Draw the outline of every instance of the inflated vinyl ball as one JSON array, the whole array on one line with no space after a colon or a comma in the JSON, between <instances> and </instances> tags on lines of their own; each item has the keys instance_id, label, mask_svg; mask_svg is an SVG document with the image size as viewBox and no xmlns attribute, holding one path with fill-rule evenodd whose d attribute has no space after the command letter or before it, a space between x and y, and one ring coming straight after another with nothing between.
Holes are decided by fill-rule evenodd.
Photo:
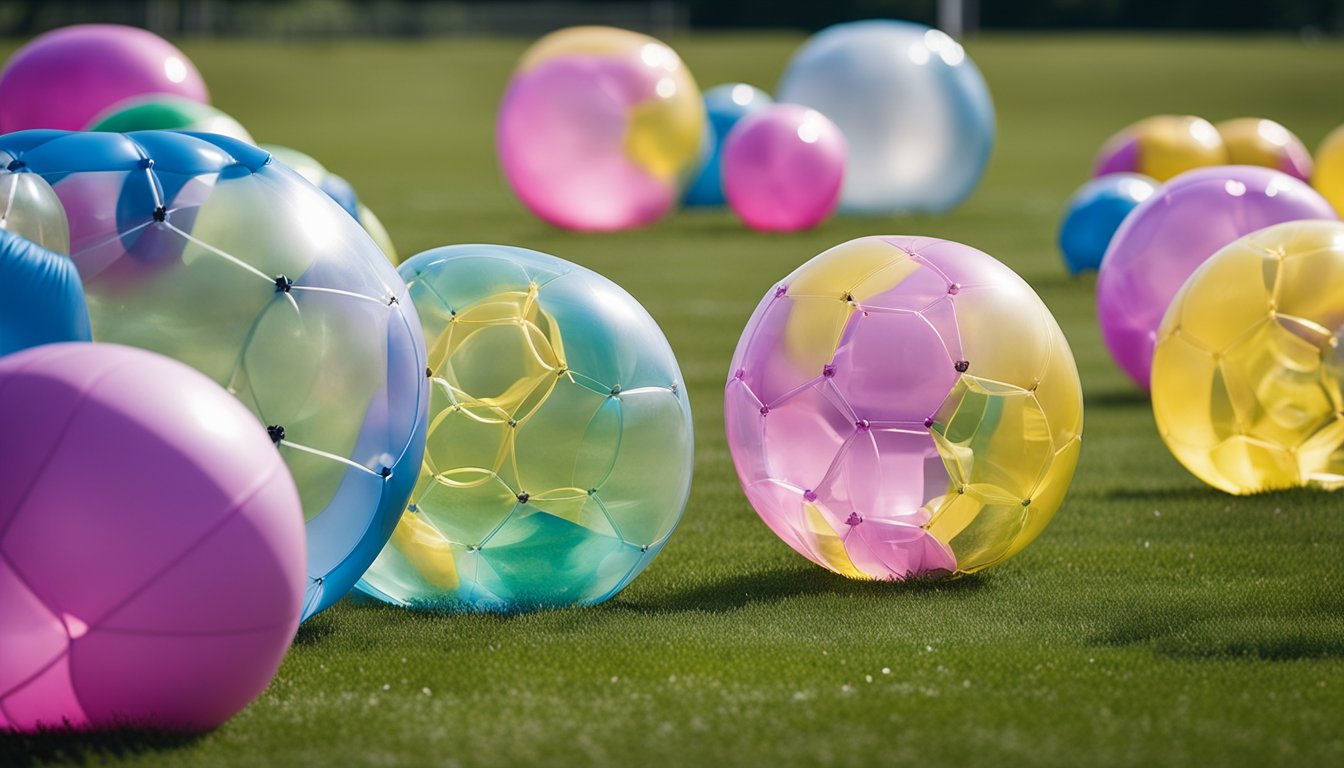
<instances>
[{"instance_id":1,"label":"inflated vinyl ball","mask_svg":"<svg viewBox=\"0 0 1344 768\"><path fill-rule=\"evenodd\" d=\"M1300 486L1336 489L1344 486L1344 418L1341 413L1344 352L1339 341L1344 329L1344 223L1316 220L1281 223L1250 233L1216 252L1187 280L1167 310L1159 331L1152 371L1152 399L1160 435L1179 461L1198 478L1228 493L1241 494Z\"/></svg>"},{"instance_id":2,"label":"inflated vinyl ball","mask_svg":"<svg viewBox=\"0 0 1344 768\"><path fill-rule=\"evenodd\" d=\"M533 213L554 226L575 230L612 231L647 225L672 210L701 164L706 118L700 91L686 66L671 48L650 36L610 27L575 27L557 31L536 42L523 56L503 97L497 118L496 144L504 176L516 194Z\"/></svg>"},{"instance_id":3,"label":"inflated vinyl ball","mask_svg":"<svg viewBox=\"0 0 1344 768\"><path fill-rule=\"evenodd\" d=\"M594 272L549 255L504 245L462 245L431 250L409 259L400 267L429 339L432 391L428 445L416 488L390 542L360 582L360 589L387 602L414 608L505 611L601 602L621 590L649 565L677 526L689 493L693 453L691 413L677 361L657 324L626 291Z\"/></svg>"},{"instance_id":4,"label":"inflated vinyl ball","mask_svg":"<svg viewBox=\"0 0 1344 768\"><path fill-rule=\"evenodd\" d=\"M745 495L765 523L792 548L824 568L855 578L894 580L975 572L1005 561L1028 545L1043 530L1061 504L1079 458L1083 412L1082 393L1071 350L1053 316L1024 280L987 254L959 243L926 237L866 237L836 246L807 262L770 289L747 324L736 349L725 392L725 418L729 448Z\"/></svg>"},{"instance_id":5,"label":"inflated vinyl ball","mask_svg":"<svg viewBox=\"0 0 1344 768\"><path fill-rule=\"evenodd\" d=\"M263 428L238 401L197 371L160 355L119 345L77 343L40 346L0 359L0 577L0 733L9 730L145 728L196 731L218 726L266 689L296 632L305 589L303 515L294 482Z\"/></svg>"},{"instance_id":6,"label":"inflated vinyl ball","mask_svg":"<svg viewBox=\"0 0 1344 768\"><path fill-rule=\"evenodd\" d=\"M1223 138L1212 124L1202 118L1186 115L1157 115L1140 121L1121 130L1109 138L1101 148L1095 162L1094 177L1112 173L1136 173L1148 176L1162 182L1194 168L1227 164L1230 160Z\"/></svg>"},{"instance_id":7,"label":"inflated vinyl ball","mask_svg":"<svg viewBox=\"0 0 1344 768\"><path fill-rule=\"evenodd\" d=\"M66 341L89 341L91 334L83 289L76 267L66 255L69 251L69 227L63 207L54 190L38 174L0 170L0 356L37 345Z\"/></svg>"},{"instance_id":8,"label":"inflated vinyl ball","mask_svg":"<svg viewBox=\"0 0 1344 768\"><path fill-rule=\"evenodd\" d=\"M83 130L125 133L144 130L172 130L220 134L251 144L256 143L251 135L235 118L212 106L184 97L167 94L155 94L126 100L117 104L95 117Z\"/></svg>"},{"instance_id":9,"label":"inflated vinyl ball","mask_svg":"<svg viewBox=\"0 0 1344 768\"><path fill-rule=\"evenodd\" d=\"M1256 165L1272 168L1304 181L1310 181L1313 174L1313 160L1309 151L1298 137L1282 125L1272 120L1247 117L1222 121L1215 125L1227 149L1229 163L1240 165Z\"/></svg>"},{"instance_id":10,"label":"inflated vinyl ball","mask_svg":"<svg viewBox=\"0 0 1344 768\"><path fill-rule=\"evenodd\" d=\"M64 205L71 227L71 256L84 283L94 340L142 347L187 363L235 395L269 431L296 482L307 519L308 572L305 617L335 602L354 584L390 536L415 481L423 448L428 387L421 327L400 277L357 223L322 192L257 148L219 135L155 131L126 134L29 131L0 136L0 163L45 177Z\"/></svg>"}]
</instances>

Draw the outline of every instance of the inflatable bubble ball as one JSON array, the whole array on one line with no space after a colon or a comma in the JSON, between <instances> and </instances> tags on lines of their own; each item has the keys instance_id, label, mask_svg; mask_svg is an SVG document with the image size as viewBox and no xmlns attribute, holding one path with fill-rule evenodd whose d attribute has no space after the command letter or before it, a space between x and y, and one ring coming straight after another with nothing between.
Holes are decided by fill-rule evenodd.
<instances>
[{"instance_id":1,"label":"inflatable bubble ball","mask_svg":"<svg viewBox=\"0 0 1344 768\"><path fill-rule=\"evenodd\" d=\"M1073 275L1098 269L1113 236L1128 213L1153 194L1159 185L1155 180L1138 174L1114 173L1092 179L1086 183L1069 199L1058 235L1058 243L1069 273Z\"/></svg>"},{"instance_id":2,"label":"inflatable bubble ball","mask_svg":"<svg viewBox=\"0 0 1344 768\"><path fill-rule=\"evenodd\" d=\"M1201 167L1223 165L1230 162L1226 145L1217 129L1206 120L1195 116L1157 115L1140 121L1121 130L1108 139L1100 150L1095 163L1094 177L1112 173L1138 173L1164 182L1186 171Z\"/></svg>"},{"instance_id":3,"label":"inflatable bubble ball","mask_svg":"<svg viewBox=\"0 0 1344 768\"><path fill-rule=\"evenodd\" d=\"M144 29L112 24L89 24L62 27L40 35L16 50L0 71L0 134L35 128L81 130L101 112L126 99L152 94L172 94L203 103L210 101L201 74L182 52L162 38Z\"/></svg>"},{"instance_id":4,"label":"inflatable bubble ball","mask_svg":"<svg viewBox=\"0 0 1344 768\"><path fill-rule=\"evenodd\" d=\"M1313 174L1313 161L1310 152L1299 138L1279 123L1261 118L1237 118L1216 123L1215 127L1222 138L1228 154L1228 163L1238 165L1255 165L1272 168L1304 181L1310 181Z\"/></svg>"},{"instance_id":5,"label":"inflatable bubble ball","mask_svg":"<svg viewBox=\"0 0 1344 768\"><path fill-rule=\"evenodd\" d=\"M1327 202L1306 184L1284 173L1257 166L1217 166L1189 171L1167 182L1126 217L1111 240L1102 262L1096 283L1097 313L1103 339L1115 363L1139 386L1148 390L1157 330L1171 301L1187 278L1211 255L1238 238L1272 224L1301 219L1337 218Z\"/></svg>"},{"instance_id":6,"label":"inflatable bubble ball","mask_svg":"<svg viewBox=\"0 0 1344 768\"><path fill-rule=\"evenodd\" d=\"M429 438L424 463L411 500L390 542L360 582L360 589L382 600L416 609L508 611L601 602L620 591L648 566L672 534L687 500L692 474L693 445L691 413L676 359L657 324L627 292L594 272L545 254L504 245L462 245L431 250L413 257L400 266L429 340L432 383Z\"/></svg>"},{"instance_id":7,"label":"inflatable bubble ball","mask_svg":"<svg viewBox=\"0 0 1344 768\"><path fill-rule=\"evenodd\" d=\"M0 359L0 602L0 731L137 728L200 731L220 725L261 693L273 677L298 627L305 583L303 516L293 480L266 434L238 401L197 371L159 355L118 345L81 343L44 345Z\"/></svg>"},{"instance_id":8,"label":"inflatable bubble ball","mask_svg":"<svg viewBox=\"0 0 1344 768\"><path fill-rule=\"evenodd\" d=\"M1082 391L1071 350L1053 316L1024 280L987 254L959 243L924 237L866 237L836 246L807 262L769 290L747 324L736 349L725 392L725 418L729 448L746 497L769 528L800 554L832 571L855 578L894 580L973 573L1010 559L1040 534L1062 503L1079 457L1083 415Z\"/></svg>"},{"instance_id":9,"label":"inflatable bubble ball","mask_svg":"<svg viewBox=\"0 0 1344 768\"><path fill-rule=\"evenodd\" d=\"M775 94L780 102L801 104L816 109L840 126L850 151L840 205L841 212L876 214L896 212L943 212L958 206L976 187L988 162L995 138L994 108L986 82L961 45L941 31L908 21L872 20L834 25L814 35L792 56Z\"/></svg>"},{"instance_id":10,"label":"inflatable bubble ball","mask_svg":"<svg viewBox=\"0 0 1344 768\"><path fill-rule=\"evenodd\" d=\"M608 27L573 27L543 37L524 53L503 97L496 124L496 145L504 176L515 193L533 213L554 226L575 230L612 231L647 225L672 210L699 167L706 121L704 104L695 81L674 50L646 35Z\"/></svg>"},{"instance_id":11,"label":"inflatable bubble ball","mask_svg":"<svg viewBox=\"0 0 1344 768\"><path fill-rule=\"evenodd\" d=\"M779 104L766 107L742 119L727 137L722 152L723 188L730 207L751 228L763 231L795 231L816 226L834 211L839 200L846 164L846 147L844 137L834 123L815 110L792 104Z\"/></svg>"},{"instance_id":12,"label":"inflatable bubble ball","mask_svg":"<svg viewBox=\"0 0 1344 768\"><path fill-rule=\"evenodd\" d=\"M318 161L307 154L291 148L272 144L261 144L261 148L271 153L273 157L297 172L307 180L320 188L357 220L392 264L398 264L400 259L387 230L371 209L358 199L354 188L343 178L329 171Z\"/></svg>"},{"instance_id":13,"label":"inflatable bubble ball","mask_svg":"<svg viewBox=\"0 0 1344 768\"><path fill-rule=\"evenodd\" d=\"M710 88L704 92L704 101L709 124L705 137L706 151L703 165L684 195L683 203L689 206L723 206L726 202L722 185L721 162L723 145L729 132L741 118L773 103L769 94L753 86L743 83L729 83Z\"/></svg>"},{"instance_id":14,"label":"inflatable bubble ball","mask_svg":"<svg viewBox=\"0 0 1344 768\"><path fill-rule=\"evenodd\" d=\"M1201 480L1228 493L1241 494L1303 486L1333 490L1344 486L1344 419L1341 415L1343 358L1340 341L1344 328L1344 225L1337 221L1313 220L1281 223L1248 234L1217 251L1186 280L1161 322L1152 369L1152 399L1159 433L1176 458Z\"/></svg>"},{"instance_id":15,"label":"inflatable bubble ball","mask_svg":"<svg viewBox=\"0 0 1344 768\"><path fill-rule=\"evenodd\" d=\"M236 119L216 108L188 98L166 94L137 97L118 103L94 118L84 130L126 133L143 130L172 130L219 134L251 144L256 143L251 135Z\"/></svg>"},{"instance_id":16,"label":"inflatable bubble ball","mask_svg":"<svg viewBox=\"0 0 1344 768\"><path fill-rule=\"evenodd\" d=\"M83 290L76 267L65 254L69 251L69 229L64 210L54 190L36 174L0 170L0 356L33 346L64 341L89 341L91 336Z\"/></svg>"},{"instance_id":17,"label":"inflatable bubble ball","mask_svg":"<svg viewBox=\"0 0 1344 768\"><path fill-rule=\"evenodd\" d=\"M0 164L43 176L60 196L71 225L71 256L84 283L94 339L150 349L191 365L235 395L268 430L296 481L307 521L308 571L305 617L337 601L355 582L389 537L412 489L421 460L428 393L423 336L403 281L356 222L319 190L257 148L218 135L155 131L126 134L30 131L0 136Z\"/></svg>"}]
</instances>

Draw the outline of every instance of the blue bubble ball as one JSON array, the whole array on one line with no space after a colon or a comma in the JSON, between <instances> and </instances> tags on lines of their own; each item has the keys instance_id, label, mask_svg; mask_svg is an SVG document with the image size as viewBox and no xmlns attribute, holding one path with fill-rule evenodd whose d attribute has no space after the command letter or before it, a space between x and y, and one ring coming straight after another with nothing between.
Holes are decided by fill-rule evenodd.
<instances>
[{"instance_id":1,"label":"blue bubble ball","mask_svg":"<svg viewBox=\"0 0 1344 768\"><path fill-rule=\"evenodd\" d=\"M763 90L744 83L727 83L707 90L704 94L709 129L705 134L705 159L697 176L684 195L684 204L692 206L722 206L726 203L721 174L721 150L728 133L741 118L773 103L771 96Z\"/></svg>"},{"instance_id":2,"label":"blue bubble ball","mask_svg":"<svg viewBox=\"0 0 1344 768\"><path fill-rule=\"evenodd\" d=\"M1115 173L1092 179L1081 187L1070 199L1059 232L1058 241L1069 274L1098 270L1112 237L1128 213L1154 193L1160 182L1145 175L1126 173Z\"/></svg>"}]
</instances>

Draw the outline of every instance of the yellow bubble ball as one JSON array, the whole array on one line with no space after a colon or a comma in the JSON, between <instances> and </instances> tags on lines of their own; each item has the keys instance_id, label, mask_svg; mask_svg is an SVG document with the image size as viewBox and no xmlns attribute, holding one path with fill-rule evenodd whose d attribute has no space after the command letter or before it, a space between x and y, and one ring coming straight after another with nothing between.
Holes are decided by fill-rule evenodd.
<instances>
[{"instance_id":1,"label":"yellow bubble ball","mask_svg":"<svg viewBox=\"0 0 1344 768\"><path fill-rule=\"evenodd\" d=\"M1311 180L1312 185L1327 199L1337 212L1344 214L1344 124L1329 133L1318 149L1315 158L1315 172Z\"/></svg>"},{"instance_id":2,"label":"yellow bubble ball","mask_svg":"<svg viewBox=\"0 0 1344 768\"><path fill-rule=\"evenodd\" d=\"M1230 163L1238 165L1254 165L1272 168L1306 181L1311 178L1313 170L1312 157L1303 142L1284 126L1274 121L1261 118L1247 117L1232 119L1220 122L1215 125L1225 145Z\"/></svg>"},{"instance_id":3,"label":"yellow bubble ball","mask_svg":"<svg viewBox=\"0 0 1344 768\"><path fill-rule=\"evenodd\" d=\"M1161 437L1179 461L1198 478L1228 493L1243 494L1300 486L1334 489L1344 485L1344 393L1344 353L1339 348L1339 335L1344 322L1344 222L1309 220L1273 225L1236 240L1216 253L1188 279L1168 309L1160 327L1152 371L1153 408Z\"/></svg>"},{"instance_id":4,"label":"yellow bubble ball","mask_svg":"<svg viewBox=\"0 0 1344 768\"><path fill-rule=\"evenodd\" d=\"M1140 173L1162 182L1195 168L1229 163L1228 151L1218 130L1205 119L1193 116L1157 115L1140 121L1120 131L1107 140L1098 154L1094 176L1120 172Z\"/></svg>"}]
</instances>

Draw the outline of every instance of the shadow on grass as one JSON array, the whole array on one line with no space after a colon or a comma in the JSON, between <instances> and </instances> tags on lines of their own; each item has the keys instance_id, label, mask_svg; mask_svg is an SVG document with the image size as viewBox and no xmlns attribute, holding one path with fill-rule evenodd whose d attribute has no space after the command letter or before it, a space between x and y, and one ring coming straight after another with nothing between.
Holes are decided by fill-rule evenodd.
<instances>
[{"instance_id":1,"label":"shadow on grass","mask_svg":"<svg viewBox=\"0 0 1344 768\"><path fill-rule=\"evenodd\" d=\"M7 768L27 768L31 766L102 764L109 761L152 752L162 754L190 746L202 738L202 734L185 734L129 728L95 732L86 732L67 730L44 730L30 735L0 730L0 766Z\"/></svg>"},{"instance_id":2,"label":"shadow on grass","mask_svg":"<svg viewBox=\"0 0 1344 768\"><path fill-rule=\"evenodd\" d=\"M300 646L311 646L320 644L326 637L336 632L335 621L329 612L324 612L316 615L301 624L293 641L293 645Z\"/></svg>"},{"instance_id":3,"label":"shadow on grass","mask_svg":"<svg viewBox=\"0 0 1344 768\"><path fill-rule=\"evenodd\" d=\"M1159 655L1188 660L1251 659L1270 661L1291 661L1313 659L1344 659L1344 638L1339 617L1344 611L1344 598L1338 595L1327 595L1295 605L1276 604L1272 601L1253 600L1232 609L1177 602L1160 606L1150 605L1118 611L1108 619L1109 627L1091 637L1092 644L1116 647L1147 646Z\"/></svg>"},{"instance_id":4,"label":"shadow on grass","mask_svg":"<svg viewBox=\"0 0 1344 768\"><path fill-rule=\"evenodd\" d=\"M720 581L701 585L655 599L632 601L618 597L610 603L610 608L652 615L689 612L723 613L738 610L753 604L770 603L794 597L823 595L900 597L909 595L937 593L958 594L975 593L987 584L985 577L973 575L953 580L922 579L903 581L865 581L846 578L818 568L783 568L773 570L735 575Z\"/></svg>"}]
</instances>

